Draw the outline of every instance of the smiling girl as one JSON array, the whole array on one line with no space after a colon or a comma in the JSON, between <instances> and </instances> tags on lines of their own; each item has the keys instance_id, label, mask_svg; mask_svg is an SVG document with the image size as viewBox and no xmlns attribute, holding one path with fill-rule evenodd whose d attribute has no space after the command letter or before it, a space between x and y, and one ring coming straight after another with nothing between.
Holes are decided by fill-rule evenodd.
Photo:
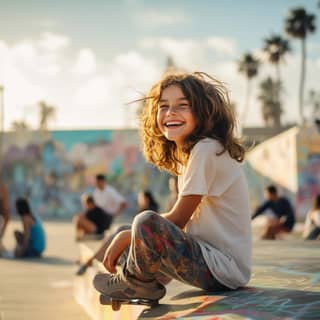
<instances>
[{"instance_id":1,"label":"smiling girl","mask_svg":"<svg viewBox=\"0 0 320 320\"><path fill-rule=\"evenodd\" d=\"M163 297L166 291L159 277L164 275L207 291L217 291L235 289L248 283L251 271L251 239L250 214L247 187L240 163L244 158L245 150L235 136L235 120L225 88L220 82L201 72L191 74L169 74L152 87L146 99L141 118L141 130L144 154L147 160L158 167L178 176L179 196L173 208L168 212L159 215L151 211L145 211L136 216L131 229L120 232L113 240L106 252L104 264L109 273L97 275L94 280L94 287L103 294L120 299L145 298L151 300L157 300Z\"/></svg>"}]
</instances>

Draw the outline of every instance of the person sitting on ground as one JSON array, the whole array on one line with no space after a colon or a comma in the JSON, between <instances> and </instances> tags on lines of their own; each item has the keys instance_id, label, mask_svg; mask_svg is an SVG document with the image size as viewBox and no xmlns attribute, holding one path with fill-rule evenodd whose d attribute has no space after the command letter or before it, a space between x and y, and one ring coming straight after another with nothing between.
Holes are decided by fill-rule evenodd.
<instances>
[{"instance_id":1,"label":"person sitting on ground","mask_svg":"<svg viewBox=\"0 0 320 320\"><path fill-rule=\"evenodd\" d=\"M107 213L113 217L115 217L123 212L123 211L128 205L125 199L115 188L110 185L106 183L106 177L102 174L96 174L96 187L93 193L93 197L97 206L98 206L102 209Z\"/></svg>"},{"instance_id":2,"label":"person sitting on ground","mask_svg":"<svg viewBox=\"0 0 320 320\"><path fill-rule=\"evenodd\" d=\"M138 194L138 212L141 212L145 210L151 210L157 212L159 208L158 204L155 199L151 191L147 189L146 190L140 191Z\"/></svg>"},{"instance_id":3,"label":"person sitting on ground","mask_svg":"<svg viewBox=\"0 0 320 320\"><path fill-rule=\"evenodd\" d=\"M266 226L261 238L264 239L274 240L275 239L280 238L283 233L288 233L292 231L295 223L295 216L293 208L289 200L285 197L279 197L277 188L273 185L269 185L265 190L266 201L260 206L256 210L252 217L252 220L264 213L268 213Z\"/></svg>"},{"instance_id":4,"label":"person sitting on ground","mask_svg":"<svg viewBox=\"0 0 320 320\"><path fill-rule=\"evenodd\" d=\"M109 235L99 249L95 252L93 256L80 266L76 273L77 275L81 275L85 273L87 269L92 263L94 259L96 259L101 262L102 262L106 250L113 239L115 235L116 235L121 231L130 229L132 227L129 225L125 225L116 229L116 231ZM149 190L143 190L138 193L137 201L138 203L138 208L137 212L141 212L145 210L152 210L156 212L158 211L158 204L154 198L153 193Z\"/></svg>"},{"instance_id":5,"label":"person sitting on ground","mask_svg":"<svg viewBox=\"0 0 320 320\"><path fill-rule=\"evenodd\" d=\"M77 214L74 218L74 221L76 229L76 239L79 240L83 239L87 235L96 235L102 237L104 233L110 226L112 222L112 216L106 212L96 205L93 196L85 194L81 198L82 205L85 209L84 213Z\"/></svg>"},{"instance_id":6,"label":"person sitting on ground","mask_svg":"<svg viewBox=\"0 0 320 320\"><path fill-rule=\"evenodd\" d=\"M9 199L7 189L4 184L0 182L0 255L6 251L5 247L3 245L3 240L4 236L9 220L10 215L9 214Z\"/></svg>"},{"instance_id":7,"label":"person sitting on ground","mask_svg":"<svg viewBox=\"0 0 320 320\"><path fill-rule=\"evenodd\" d=\"M303 234L303 238L306 240L313 240L320 239L320 194L318 194L315 198L312 207L307 214L305 222Z\"/></svg>"},{"instance_id":8,"label":"person sitting on ground","mask_svg":"<svg viewBox=\"0 0 320 320\"><path fill-rule=\"evenodd\" d=\"M45 233L42 223L39 217L35 216L31 211L28 201L24 198L18 198L15 203L17 212L21 219L23 227L23 231L14 230L14 234L16 241L16 247L14 253L15 257L40 257L44 251L46 246L46 242Z\"/></svg>"}]
</instances>

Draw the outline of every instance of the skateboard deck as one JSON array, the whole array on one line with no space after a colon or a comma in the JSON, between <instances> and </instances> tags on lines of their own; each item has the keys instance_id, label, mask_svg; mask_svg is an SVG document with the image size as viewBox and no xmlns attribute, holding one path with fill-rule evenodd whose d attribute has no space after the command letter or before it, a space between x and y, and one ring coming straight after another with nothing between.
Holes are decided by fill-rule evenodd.
<instances>
[{"instance_id":1,"label":"skateboard deck","mask_svg":"<svg viewBox=\"0 0 320 320\"><path fill-rule=\"evenodd\" d=\"M121 307L122 304L139 305L143 305L153 307L158 305L159 301L158 300L140 299L139 298L135 299L118 298L112 297L106 295L100 294L100 303L103 305L111 305L114 311L118 311Z\"/></svg>"}]
</instances>

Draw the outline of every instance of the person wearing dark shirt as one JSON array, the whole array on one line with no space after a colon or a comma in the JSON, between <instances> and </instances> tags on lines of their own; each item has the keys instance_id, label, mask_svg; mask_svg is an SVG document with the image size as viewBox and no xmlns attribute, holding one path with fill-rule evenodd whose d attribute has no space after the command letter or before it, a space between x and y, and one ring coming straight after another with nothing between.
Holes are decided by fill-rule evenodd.
<instances>
[{"instance_id":1,"label":"person wearing dark shirt","mask_svg":"<svg viewBox=\"0 0 320 320\"><path fill-rule=\"evenodd\" d=\"M273 185L271 185L266 188L266 196L267 200L260 206L256 210L252 217L252 220L261 215L271 211L272 212L272 216L269 215L265 229L262 235L262 239L275 239L279 237L281 233L287 233L291 232L294 226L295 222L295 216L293 208L291 204L287 198L278 196L277 188Z\"/></svg>"},{"instance_id":2,"label":"person wearing dark shirt","mask_svg":"<svg viewBox=\"0 0 320 320\"><path fill-rule=\"evenodd\" d=\"M77 236L76 237L77 240L81 240L85 235L95 234L101 236L103 236L105 230L109 228L112 222L112 216L96 205L93 196L89 195L83 195L82 198L83 206L85 207L86 211L83 213L76 215L74 219L75 223Z\"/></svg>"},{"instance_id":3,"label":"person wearing dark shirt","mask_svg":"<svg viewBox=\"0 0 320 320\"><path fill-rule=\"evenodd\" d=\"M87 269L92 263L93 260L96 259L102 262L104 257L105 252L108 247L116 235L122 231L126 230L131 229L131 225L123 225L118 228L106 238L106 239L94 254L85 263L81 264L76 274L81 275L85 273ZM158 212L159 206L152 193L150 190L146 189L139 192L137 198L138 209L137 212L141 212L146 210L150 210Z\"/></svg>"}]
</instances>

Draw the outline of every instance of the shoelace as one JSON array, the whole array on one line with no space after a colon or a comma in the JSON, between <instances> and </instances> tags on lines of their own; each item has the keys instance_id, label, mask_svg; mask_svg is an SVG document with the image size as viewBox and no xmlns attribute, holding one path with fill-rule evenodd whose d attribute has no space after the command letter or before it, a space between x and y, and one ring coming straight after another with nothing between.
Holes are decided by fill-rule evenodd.
<instances>
[{"instance_id":1,"label":"shoelace","mask_svg":"<svg viewBox=\"0 0 320 320\"><path fill-rule=\"evenodd\" d=\"M114 285L119 283L123 281L122 275L118 273L119 274L113 275L109 278L107 282L108 282L108 285Z\"/></svg>"}]
</instances>

